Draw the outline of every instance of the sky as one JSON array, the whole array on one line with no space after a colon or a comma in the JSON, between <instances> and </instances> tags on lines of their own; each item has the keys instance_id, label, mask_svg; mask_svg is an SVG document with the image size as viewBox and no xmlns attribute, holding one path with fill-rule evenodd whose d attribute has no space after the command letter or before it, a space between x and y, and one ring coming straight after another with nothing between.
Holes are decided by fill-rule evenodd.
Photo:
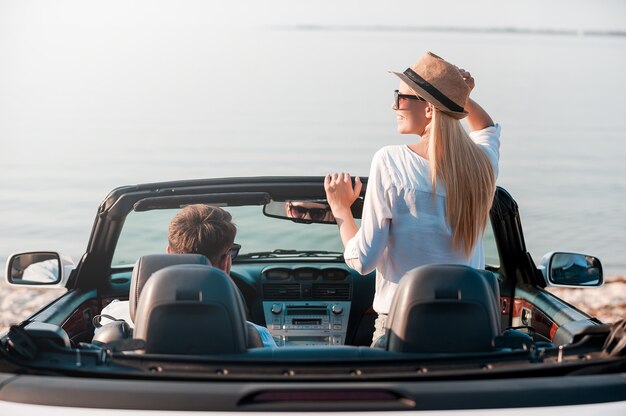
<instances>
[{"instance_id":1,"label":"sky","mask_svg":"<svg viewBox=\"0 0 626 416\"><path fill-rule=\"evenodd\" d=\"M626 2L621 0L494 0L448 1L388 0L383 1L363 0L328 0L306 1L280 0L256 1L150 0L114 0L104 1L82 0L0 0L0 34L6 33L1 27L8 25L20 25L23 18L28 18L30 30L40 30L47 26L79 25L85 22L96 25L105 24L109 30L115 30L115 25L207 25L213 28L228 29L231 33L257 26L317 24L322 25L369 25L439 27L481 27L498 28L509 27L529 29L608 30L626 31Z\"/></svg>"}]
</instances>

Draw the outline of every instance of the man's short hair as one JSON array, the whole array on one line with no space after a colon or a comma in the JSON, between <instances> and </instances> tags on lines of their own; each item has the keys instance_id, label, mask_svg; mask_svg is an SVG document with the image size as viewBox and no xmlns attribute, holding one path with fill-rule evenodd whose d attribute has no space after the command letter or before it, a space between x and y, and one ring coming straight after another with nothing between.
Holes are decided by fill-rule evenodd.
<instances>
[{"instance_id":1,"label":"man's short hair","mask_svg":"<svg viewBox=\"0 0 626 416\"><path fill-rule=\"evenodd\" d=\"M218 264L220 259L233 245L236 233L236 226L232 222L232 217L230 213L218 207L202 204L195 204L184 207L172 220L168 229L168 241L171 252L181 254L201 254L207 256L214 266Z\"/></svg>"}]
</instances>

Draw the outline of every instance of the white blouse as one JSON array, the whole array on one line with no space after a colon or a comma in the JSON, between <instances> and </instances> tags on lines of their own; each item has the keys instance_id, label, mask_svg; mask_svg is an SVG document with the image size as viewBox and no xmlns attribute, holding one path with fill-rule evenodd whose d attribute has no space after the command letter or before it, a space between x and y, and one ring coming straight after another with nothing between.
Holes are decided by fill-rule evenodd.
<instances>
[{"instance_id":1,"label":"white blouse","mask_svg":"<svg viewBox=\"0 0 626 416\"><path fill-rule=\"evenodd\" d=\"M376 268L376 290L373 307L377 313L388 313L392 299L400 279L408 271L423 264L463 264L478 268L484 268L484 256L481 235L470 258L452 248L451 230L445 218L445 202L446 194L443 184L438 183L434 203L429 162L409 149L406 145L392 145L380 149L373 158L365 198L361 226L358 232L346 245L344 256L347 265L361 274L367 274ZM500 126L497 124L479 131L470 132L470 138L483 148L493 167L497 178L498 171Z\"/></svg>"}]
</instances>

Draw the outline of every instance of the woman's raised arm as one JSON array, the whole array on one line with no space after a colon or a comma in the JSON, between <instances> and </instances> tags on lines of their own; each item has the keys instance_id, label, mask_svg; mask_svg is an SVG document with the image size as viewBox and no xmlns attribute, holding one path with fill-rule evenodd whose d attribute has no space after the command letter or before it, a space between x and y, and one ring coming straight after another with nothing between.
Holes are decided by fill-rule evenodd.
<instances>
[{"instance_id":1,"label":"woman's raised arm","mask_svg":"<svg viewBox=\"0 0 626 416\"><path fill-rule=\"evenodd\" d=\"M469 125L470 131L477 131L494 125L493 121L489 115L480 105L470 98L468 99L465 110L469 113L466 119ZM468 86L469 86L472 91L475 85L475 81L469 72L462 69L458 69L461 75Z\"/></svg>"}]
</instances>

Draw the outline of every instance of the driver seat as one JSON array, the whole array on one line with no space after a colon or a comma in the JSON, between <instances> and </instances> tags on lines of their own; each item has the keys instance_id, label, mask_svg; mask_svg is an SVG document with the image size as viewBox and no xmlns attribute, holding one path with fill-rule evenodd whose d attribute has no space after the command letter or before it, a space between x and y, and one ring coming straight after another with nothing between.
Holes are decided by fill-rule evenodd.
<instances>
[{"instance_id":1,"label":"driver seat","mask_svg":"<svg viewBox=\"0 0 626 416\"><path fill-rule=\"evenodd\" d=\"M164 268L154 273L144 286L136 309L134 338L145 341L145 352L160 354L234 354L246 352L246 332L245 309L236 285L224 271L207 265L178 265Z\"/></svg>"},{"instance_id":2,"label":"driver seat","mask_svg":"<svg viewBox=\"0 0 626 416\"><path fill-rule=\"evenodd\" d=\"M156 272L168 266L181 265L200 265L211 266L210 262L206 256L199 254L169 254L161 253L159 254L144 255L137 260L132 273L129 297L129 312L131 321L136 324L136 312L138 303L141 295L146 284ZM122 341L132 339L134 330L127 323L122 320L117 320L106 324L96 329L92 342L99 345L106 344L112 347L121 343L120 347L125 348L126 343ZM248 348L256 348L263 347L263 342L258 332L251 323L246 322L245 325L247 344ZM239 297L243 297L237 288Z\"/></svg>"}]
</instances>

